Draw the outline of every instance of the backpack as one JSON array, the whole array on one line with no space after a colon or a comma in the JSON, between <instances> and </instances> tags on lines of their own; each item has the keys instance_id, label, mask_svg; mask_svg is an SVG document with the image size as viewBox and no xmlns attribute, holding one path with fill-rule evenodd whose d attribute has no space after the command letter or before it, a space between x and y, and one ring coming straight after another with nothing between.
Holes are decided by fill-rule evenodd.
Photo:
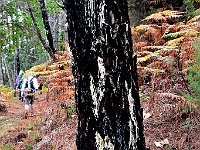
<instances>
[{"instance_id":1,"label":"backpack","mask_svg":"<svg viewBox=\"0 0 200 150\"><path fill-rule=\"evenodd\" d=\"M33 80L35 77L34 77L28 82L28 79L25 84L25 87L26 91L25 89L26 92L24 93L29 94L34 93L35 87L34 89ZM30 88L27 87L29 87L28 84L29 82L30 84Z\"/></svg>"},{"instance_id":2,"label":"backpack","mask_svg":"<svg viewBox=\"0 0 200 150\"><path fill-rule=\"evenodd\" d=\"M35 90L33 83L33 79L36 77L33 77L30 81L30 88L33 90ZM25 84L25 88L28 88L28 79Z\"/></svg>"},{"instance_id":3,"label":"backpack","mask_svg":"<svg viewBox=\"0 0 200 150\"><path fill-rule=\"evenodd\" d=\"M31 97L33 97L32 93L33 94L35 90L33 83L33 79L36 77L34 77L28 82L28 79L25 84L25 89L24 93L25 97L33 98ZM30 88L27 87L29 87L28 84L29 82L30 84Z\"/></svg>"}]
</instances>

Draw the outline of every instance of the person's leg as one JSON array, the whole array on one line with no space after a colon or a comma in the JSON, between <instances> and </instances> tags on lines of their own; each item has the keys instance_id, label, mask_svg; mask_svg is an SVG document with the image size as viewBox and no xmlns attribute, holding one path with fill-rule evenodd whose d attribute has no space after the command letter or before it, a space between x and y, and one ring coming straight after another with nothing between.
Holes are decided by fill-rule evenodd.
<instances>
[{"instance_id":1,"label":"person's leg","mask_svg":"<svg viewBox=\"0 0 200 150\"><path fill-rule=\"evenodd\" d=\"M30 116L33 116L33 101L34 97L32 95L30 98L30 106L29 104L30 110Z\"/></svg>"},{"instance_id":2,"label":"person's leg","mask_svg":"<svg viewBox=\"0 0 200 150\"><path fill-rule=\"evenodd\" d=\"M22 99L21 94L21 89L18 89L18 98L21 102Z\"/></svg>"},{"instance_id":3,"label":"person's leg","mask_svg":"<svg viewBox=\"0 0 200 150\"><path fill-rule=\"evenodd\" d=\"M26 119L29 115L29 113L31 109L32 105L31 106L31 101L30 97L26 97L24 98L25 110L25 117Z\"/></svg>"},{"instance_id":4,"label":"person's leg","mask_svg":"<svg viewBox=\"0 0 200 150\"><path fill-rule=\"evenodd\" d=\"M18 100L21 100L21 89L17 88L18 98Z\"/></svg>"}]
</instances>

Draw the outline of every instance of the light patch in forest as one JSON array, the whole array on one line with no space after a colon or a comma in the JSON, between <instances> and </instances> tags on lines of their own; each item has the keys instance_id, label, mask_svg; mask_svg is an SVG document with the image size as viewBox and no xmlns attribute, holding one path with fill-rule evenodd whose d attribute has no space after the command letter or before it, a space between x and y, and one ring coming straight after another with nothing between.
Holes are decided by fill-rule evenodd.
<instances>
[{"instance_id":1,"label":"light patch in forest","mask_svg":"<svg viewBox=\"0 0 200 150\"><path fill-rule=\"evenodd\" d=\"M94 79L92 75L90 75L90 89L93 101L94 107L93 111L96 117L97 118L98 118L98 114L99 108L100 103L104 95L105 87L105 78L106 72L105 67L103 61L103 59L99 57L98 58L97 60L98 64L98 77L99 81L96 83L95 84Z\"/></svg>"}]
</instances>

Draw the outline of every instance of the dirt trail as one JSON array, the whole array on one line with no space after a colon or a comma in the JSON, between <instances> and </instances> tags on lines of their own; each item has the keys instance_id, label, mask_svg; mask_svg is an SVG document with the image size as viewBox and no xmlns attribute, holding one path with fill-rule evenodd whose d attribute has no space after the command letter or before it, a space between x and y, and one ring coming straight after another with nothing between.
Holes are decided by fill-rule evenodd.
<instances>
[{"instance_id":1,"label":"dirt trail","mask_svg":"<svg viewBox=\"0 0 200 150\"><path fill-rule=\"evenodd\" d=\"M1 96L1 104L5 106L7 112L0 112L0 145L4 150L10 144L15 150L22 149L26 149L29 147L44 147L41 149L46 149L45 146L49 145L49 146L53 145L50 143L57 141L57 143L61 142L66 144L63 139L57 132L61 132L56 130L57 128L62 127L63 124L68 124L68 126L65 125L63 128L69 133L67 138L71 137L71 141L72 142L68 141L68 146L74 149L75 145L76 123L76 119L66 119L66 110L59 107L60 102L54 101L46 101L46 93L36 95L35 100L33 104L34 113L32 117L25 119L24 114L24 103L20 101L15 98L11 100L4 100ZM43 142L43 138L53 135L57 136L57 139L52 138L47 142ZM56 147L62 146L61 147L65 144L60 144ZM64 133L61 135L66 137L65 134ZM40 142L40 144L34 145ZM51 133L54 132L54 134Z\"/></svg>"}]
</instances>

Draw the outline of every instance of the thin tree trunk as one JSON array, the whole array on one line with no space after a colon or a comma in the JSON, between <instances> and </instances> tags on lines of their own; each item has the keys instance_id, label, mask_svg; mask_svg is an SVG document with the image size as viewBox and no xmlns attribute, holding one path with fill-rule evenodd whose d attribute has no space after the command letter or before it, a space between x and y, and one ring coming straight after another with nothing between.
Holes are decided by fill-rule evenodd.
<instances>
[{"instance_id":1,"label":"thin tree trunk","mask_svg":"<svg viewBox=\"0 0 200 150\"><path fill-rule=\"evenodd\" d=\"M14 76L14 82L15 80L18 75L20 71L20 64L19 53L19 49L17 48L15 49L14 58L14 73L13 78Z\"/></svg>"},{"instance_id":2,"label":"thin tree trunk","mask_svg":"<svg viewBox=\"0 0 200 150\"><path fill-rule=\"evenodd\" d=\"M132 47L131 34L130 30L127 4L127 0L77 0L71 1L65 0L64 3L67 12L69 27L69 44L72 51L74 61L72 66L76 89L75 95L77 104L78 124L77 146L78 150L101 150L105 149L134 150L145 150L145 146L142 122L143 121L139 98L137 82L136 64L133 66Z\"/></svg>"},{"instance_id":3,"label":"thin tree trunk","mask_svg":"<svg viewBox=\"0 0 200 150\"><path fill-rule=\"evenodd\" d=\"M10 69L9 68L8 64L6 60L6 56L7 57L3 51L2 54L2 55L4 63L5 69L7 71L5 71L7 75L8 79L8 82L11 88L12 87L13 89L14 85L13 87L13 80L12 82L13 77L12 79L12 73ZM6 23L8 32L11 32L8 34L13 34L13 30L14 32L13 27L13 26L10 27L8 18L10 17L11 19L11 23L13 21L13 17L11 16L7 13L6 14L7 18L6 16ZM13 41L12 37L9 37L9 41L10 43L13 42ZM11 49L11 44L9 44L8 47L8 49Z\"/></svg>"},{"instance_id":4,"label":"thin tree trunk","mask_svg":"<svg viewBox=\"0 0 200 150\"><path fill-rule=\"evenodd\" d=\"M50 56L53 61L57 61L57 60L54 54L54 50L52 50L50 46L48 46L41 34L41 32L36 22L35 18L33 14L32 9L30 5L28 0L27 0L28 8L28 10L32 19L35 29L36 29L37 35L46 51L48 52Z\"/></svg>"},{"instance_id":5,"label":"thin tree trunk","mask_svg":"<svg viewBox=\"0 0 200 150\"><path fill-rule=\"evenodd\" d=\"M54 45L55 49L59 50L58 49L58 43L59 35L58 37L59 29L59 23L58 25L59 21L59 15L57 12L54 16L55 23L54 28Z\"/></svg>"},{"instance_id":6,"label":"thin tree trunk","mask_svg":"<svg viewBox=\"0 0 200 150\"><path fill-rule=\"evenodd\" d=\"M49 25L48 13L47 13L45 4L44 0L40 0L41 5L41 9L42 13L43 23L45 28L47 39L49 43L49 47L50 47L53 53L57 52L56 51L54 47L54 43L52 34L50 24Z\"/></svg>"},{"instance_id":7,"label":"thin tree trunk","mask_svg":"<svg viewBox=\"0 0 200 150\"><path fill-rule=\"evenodd\" d=\"M10 87L14 88L13 85L12 77L11 76L8 65L6 60L6 56L4 53L3 58L3 59L6 71L8 79L8 80Z\"/></svg>"},{"instance_id":8,"label":"thin tree trunk","mask_svg":"<svg viewBox=\"0 0 200 150\"><path fill-rule=\"evenodd\" d=\"M3 78L3 71L2 58L2 54L0 57L0 85L3 85L3 81L4 83Z\"/></svg>"}]
</instances>

